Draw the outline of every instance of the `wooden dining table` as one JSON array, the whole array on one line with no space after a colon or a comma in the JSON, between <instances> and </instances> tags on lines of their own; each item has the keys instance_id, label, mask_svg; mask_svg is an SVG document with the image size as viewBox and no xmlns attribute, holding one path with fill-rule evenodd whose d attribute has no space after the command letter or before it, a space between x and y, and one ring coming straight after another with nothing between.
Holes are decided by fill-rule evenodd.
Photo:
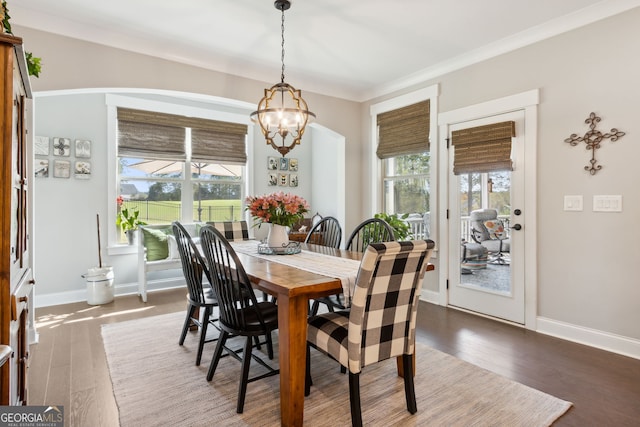
<instances>
[{"instance_id":1,"label":"wooden dining table","mask_svg":"<svg viewBox=\"0 0 640 427\"><path fill-rule=\"evenodd\" d=\"M341 293L343 289L340 279L310 272L270 260L269 257L258 257L246 253L236 252L252 284L257 288L277 298L278 311L280 390L281 426L302 426L304 417L304 391L307 335L307 319L310 299ZM301 244L303 250L339 257L357 260L361 260L363 253L347 251L317 245ZM399 374L402 374L399 363ZM288 255L272 255L275 257Z\"/></svg>"},{"instance_id":2,"label":"wooden dining table","mask_svg":"<svg viewBox=\"0 0 640 427\"><path fill-rule=\"evenodd\" d=\"M238 256L251 281L256 288L277 298L278 309L280 389L281 426L302 426L304 410L304 389L306 354L308 308L310 299L341 293L343 289L339 279L317 274L260 257L238 252ZM302 249L334 256L360 260L363 254L315 245L301 244ZM289 255L272 255L276 257Z\"/></svg>"}]
</instances>

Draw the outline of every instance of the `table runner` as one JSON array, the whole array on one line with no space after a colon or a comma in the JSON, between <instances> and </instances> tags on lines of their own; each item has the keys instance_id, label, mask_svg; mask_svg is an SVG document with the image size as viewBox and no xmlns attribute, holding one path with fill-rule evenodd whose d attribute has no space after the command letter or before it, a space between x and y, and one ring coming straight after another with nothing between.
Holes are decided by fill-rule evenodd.
<instances>
[{"instance_id":1,"label":"table runner","mask_svg":"<svg viewBox=\"0 0 640 427\"><path fill-rule=\"evenodd\" d=\"M360 260L355 260L333 256L311 251L303 250L298 254L288 255L267 255L258 253L258 241L235 241L230 243L236 252L275 262L292 267L298 268L309 272L339 279L342 284L343 291L347 304L351 301L351 297L355 289L356 279L360 264Z\"/></svg>"}]
</instances>

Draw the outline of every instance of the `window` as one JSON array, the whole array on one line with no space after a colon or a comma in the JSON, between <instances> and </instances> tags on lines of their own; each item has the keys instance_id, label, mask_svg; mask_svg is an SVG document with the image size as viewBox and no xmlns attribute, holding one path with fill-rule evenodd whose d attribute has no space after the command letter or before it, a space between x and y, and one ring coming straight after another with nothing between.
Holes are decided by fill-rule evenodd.
<instances>
[{"instance_id":1,"label":"window","mask_svg":"<svg viewBox=\"0 0 640 427\"><path fill-rule=\"evenodd\" d=\"M430 210L430 147L429 143L430 101L426 100L382 113L377 115L376 119L378 127L378 142L376 154L382 163L382 208L385 213L390 214L407 215L407 220L412 230L413 238L425 238L429 236Z\"/></svg>"},{"instance_id":2,"label":"window","mask_svg":"<svg viewBox=\"0 0 640 427\"><path fill-rule=\"evenodd\" d=\"M124 207L137 209L141 220L150 224L167 224L177 219L185 222L204 221L225 221L242 219L243 212L244 166L246 162L246 125L146 111L119 108L117 110L117 167L118 195L122 197ZM124 242L124 235L118 230L118 242Z\"/></svg>"}]
</instances>

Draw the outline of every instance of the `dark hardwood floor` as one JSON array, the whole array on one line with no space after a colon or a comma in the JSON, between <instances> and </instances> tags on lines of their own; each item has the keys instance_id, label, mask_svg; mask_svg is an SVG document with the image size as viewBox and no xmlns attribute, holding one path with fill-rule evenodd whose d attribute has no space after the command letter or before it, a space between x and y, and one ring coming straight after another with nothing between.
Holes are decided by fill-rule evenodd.
<instances>
[{"instance_id":1,"label":"dark hardwood floor","mask_svg":"<svg viewBox=\"0 0 640 427\"><path fill-rule=\"evenodd\" d=\"M532 332L520 328L462 312L421 302L418 317L418 341L521 383L574 403L573 407L553 425L559 426L640 426L640 360L626 357ZM65 405L65 426L118 426L118 413L113 394L100 331L100 324L186 310L185 289L150 293L148 304L141 303L137 296L117 297L113 303L100 306L89 306L85 302L37 309L36 314L40 343L31 347L28 404L33 405Z\"/></svg>"}]
</instances>

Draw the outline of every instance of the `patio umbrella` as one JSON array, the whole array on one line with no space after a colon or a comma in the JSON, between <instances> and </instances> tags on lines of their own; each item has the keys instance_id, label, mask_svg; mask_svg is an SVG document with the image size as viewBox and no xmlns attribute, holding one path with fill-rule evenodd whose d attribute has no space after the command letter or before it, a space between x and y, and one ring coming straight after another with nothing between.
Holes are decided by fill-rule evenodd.
<instances>
[{"instance_id":1,"label":"patio umbrella","mask_svg":"<svg viewBox=\"0 0 640 427\"><path fill-rule=\"evenodd\" d=\"M145 160L126 166L138 170L150 175L157 174L168 174L182 172L183 168L184 162L169 160ZM217 163L191 162L192 170L199 175L221 176L234 177L241 176L242 172L242 166L238 165L224 165ZM201 221L201 198L200 191L202 182L198 182L198 190L197 194L198 208L198 221Z\"/></svg>"},{"instance_id":2,"label":"patio umbrella","mask_svg":"<svg viewBox=\"0 0 640 427\"><path fill-rule=\"evenodd\" d=\"M168 174L182 172L184 162L180 162L171 160L145 160L126 166L131 168L136 169L148 174ZM224 165L217 163L191 162L192 168L197 171L199 175L224 176L241 176L241 165Z\"/></svg>"}]
</instances>

